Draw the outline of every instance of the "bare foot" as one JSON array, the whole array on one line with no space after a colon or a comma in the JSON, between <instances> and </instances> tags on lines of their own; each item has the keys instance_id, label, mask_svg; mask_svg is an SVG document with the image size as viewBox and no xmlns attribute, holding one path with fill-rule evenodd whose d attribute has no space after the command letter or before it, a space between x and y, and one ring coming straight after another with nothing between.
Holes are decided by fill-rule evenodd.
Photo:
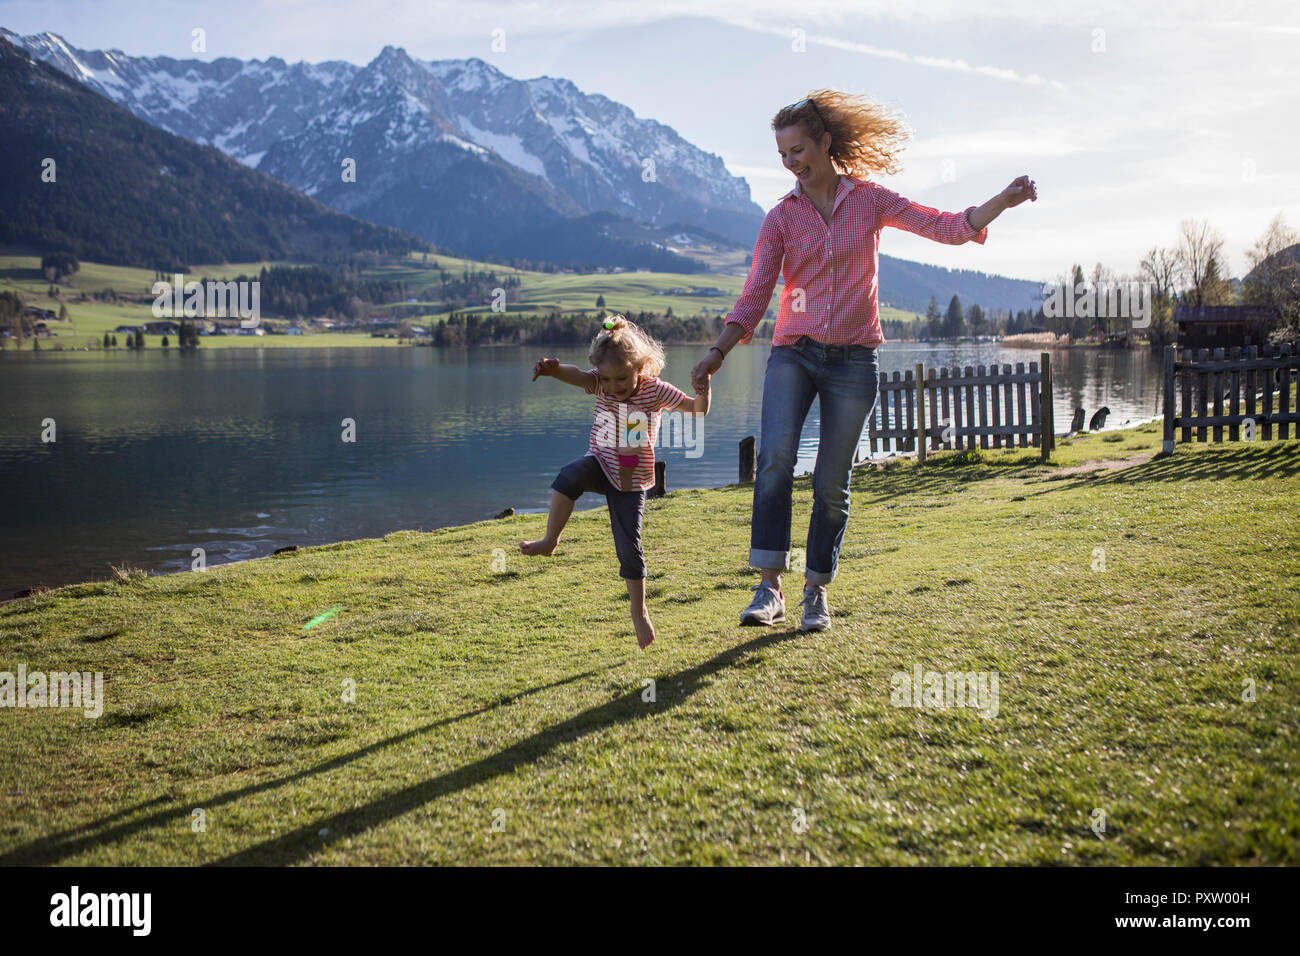
<instances>
[{"instance_id":1,"label":"bare foot","mask_svg":"<svg viewBox=\"0 0 1300 956\"><path fill-rule=\"evenodd\" d=\"M643 610L639 615L633 611L632 619L639 647L643 650L654 641L656 635L654 627L647 613Z\"/></svg>"},{"instance_id":2,"label":"bare foot","mask_svg":"<svg viewBox=\"0 0 1300 956\"><path fill-rule=\"evenodd\" d=\"M557 542L546 538L530 542L526 541L520 541L520 550L522 554L530 556L535 556L539 555L548 556L554 553Z\"/></svg>"}]
</instances>

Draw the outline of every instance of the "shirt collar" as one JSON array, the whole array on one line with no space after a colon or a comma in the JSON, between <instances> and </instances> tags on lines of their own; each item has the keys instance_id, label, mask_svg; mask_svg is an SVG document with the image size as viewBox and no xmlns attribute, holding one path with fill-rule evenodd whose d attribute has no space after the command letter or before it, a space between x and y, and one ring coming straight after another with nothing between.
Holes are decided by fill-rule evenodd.
<instances>
[{"instance_id":1,"label":"shirt collar","mask_svg":"<svg viewBox=\"0 0 1300 956\"><path fill-rule=\"evenodd\" d=\"M856 187L855 183L847 177L841 174L838 178L838 183L844 185L846 190L846 194L851 191ZM801 184L796 180L794 188L785 195L780 198L783 200L789 198L802 196ZM838 195L838 184L837 186L837 197Z\"/></svg>"}]
</instances>

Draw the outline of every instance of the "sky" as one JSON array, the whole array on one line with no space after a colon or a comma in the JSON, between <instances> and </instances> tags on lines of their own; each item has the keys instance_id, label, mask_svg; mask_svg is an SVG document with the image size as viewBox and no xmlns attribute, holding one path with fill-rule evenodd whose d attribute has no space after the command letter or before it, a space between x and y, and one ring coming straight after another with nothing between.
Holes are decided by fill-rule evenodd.
<instances>
[{"instance_id":1,"label":"sky","mask_svg":"<svg viewBox=\"0 0 1300 956\"><path fill-rule=\"evenodd\" d=\"M917 261L1049 282L1078 262L1089 272L1098 261L1119 275L1133 274L1148 248L1175 245L1180 221L1204 218L1223 235L1230 274L1246 274L1246 252L1278 213L1300 230L1300 168L1294 119L1300 115L1300 6L1289 1L1256 3L1016 0L953 0L904 4L871 0L653 0L480 0L452 3L435 0L0 0L0 24L21 34L55 31L76 47L209 60L224 57L366 63L390 44L424 60L479 56L513 77L561 76L669 126L747 180L754 200L766 211L794 184L778 157L769 121L779 108L820 87L865 95L902 113L914 132L899 174L872 178L922 204L954 212L986 201L1023 173L1036 180L1040 200L1006 211L990 226L987 244L949 247L888 228L881 237L882 252ZM191 52L191 30L206 30L206 53Z\"/></svg>"}]
</instances>

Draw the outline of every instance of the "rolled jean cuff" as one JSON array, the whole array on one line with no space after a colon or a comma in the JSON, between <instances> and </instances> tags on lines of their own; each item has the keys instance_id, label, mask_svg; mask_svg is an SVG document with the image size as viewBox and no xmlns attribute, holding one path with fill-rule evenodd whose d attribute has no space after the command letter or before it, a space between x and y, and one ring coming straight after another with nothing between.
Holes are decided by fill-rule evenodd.
<instances>
[{"instance_id":1,"label":"rolled jean cuff","mask_svg":"<svg viewBox=\"0 0 1300 956\"><path fill-rule=\"evenodd\" d=\"M789 568L789 551L783 551L765 550L750 548L749 565L757 569L777 569L784 570Z\"/></svg>"},{"instance_id":2,"label":"rolled jean cuff","mask_svg":"<svg viewBox=\"0 0 1300 956\"><path fill-rule=\"evenodd\" d=\"M809 583L824 586L831 584L835 576L835 572L826 573L814 571L809 568L805 568L805 580Z\"/></svg>"}]
</instances>

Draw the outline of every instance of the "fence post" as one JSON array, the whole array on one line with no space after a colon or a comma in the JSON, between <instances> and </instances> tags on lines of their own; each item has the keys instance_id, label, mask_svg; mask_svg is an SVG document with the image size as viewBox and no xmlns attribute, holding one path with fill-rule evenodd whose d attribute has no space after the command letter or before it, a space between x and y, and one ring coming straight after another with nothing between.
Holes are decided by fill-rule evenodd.
<instances>
[{"instance_id":1,"label":"fence post","mask_svg":"<svg viewBox=\"0 0 1300 956\"><path fill-rule=\"evenodd\" d=\"M755 436L747 436L739 442L739 483L745 483L755 480Z\"/></svg>"},{"instance_id":2,"label":"fence post","mask_svg":"<svg viewBox=\"0 0 1300 956\"><path fill-rule=\"evenodd\" d=\"M1050 353L1044 352L1040 355L1041 382L1040 387L1040 449L1041 459L1045 462L1049 460L1050 453L1054 446L1054 430L1051 361Z\"/></svg>"},{"instance_id":3,"label":"fence post","mask_svg":"<svg viewBox=\"0 0 1300 956\"><path fill-rule=\"evenodd\" d=\"M666 461L660 460L656 460L655 465L655 483L648 495L649 498L659 498L665 496L666 492Z\"/></svg>"},{"instance_id":4,"label":"fence post","mask_svg":"<svg viewBox=\"0 0 1300 956\"><path fill-rule=\"evenodd\" d=\"M915 369L916 413L915 419L916 429L916 440L915 444L918 464L923 464L926 460L928 440L927 436L926 417L924 394L924 372L923 363L917 361Z\"/></svg>"},{"instance_id":5,"label":"fence post","mask_svg":"<svg viewBox=\"0 0 1300 956\"><path fill-rule=\"evenodd\" d=\"M1278 413L1284 416L1289 414L1291 405L1290 398L1292 387L1292 378L1289 359L1291 352L1290 344L1283 344L1277 356L1281 359L1278 371L1278 384L1279 396ZM1284 418L1278 425L1278 438L1283 441L1289 437L1289 422ZM1300 438L1300 423L1297 423L1296 437ZM1300 411L1300 401L1296 406ZM1299 391L1300 382L1296 382Z\"/></svg>"},{"instance_id":6,"label":"fence post","mask_svg":"<svg viewBox=\"0 0 1300 956\"><path fill-rule=\"evenodd\" d=\"M1164 370L1163 391L1164 423L1162 451L1166 454L1172 454L1174 450L1175 436L1175 361L1176 349L1174 345L1166 345L1164 351Z\"/></svg>"}]
</instances>

